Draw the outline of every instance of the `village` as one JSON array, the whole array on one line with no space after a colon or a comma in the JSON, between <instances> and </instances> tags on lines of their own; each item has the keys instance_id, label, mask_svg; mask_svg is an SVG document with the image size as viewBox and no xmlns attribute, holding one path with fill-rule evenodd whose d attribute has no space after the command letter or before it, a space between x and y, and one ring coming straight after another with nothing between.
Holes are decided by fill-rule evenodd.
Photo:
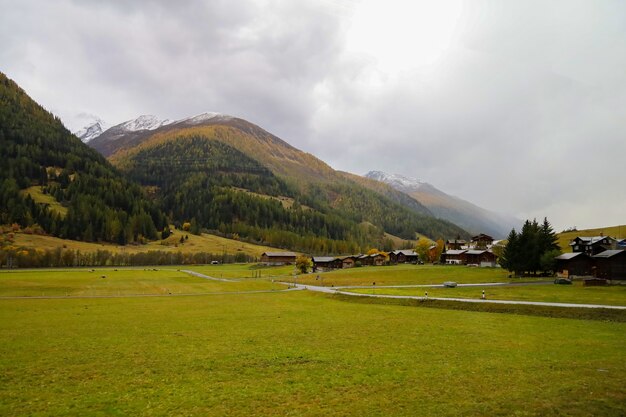
<instances>
[{"instance_id":1,"label":"village","mask_svg":"<svg viewBox=\"0 0 626 417\"><path fill-rule=\"evenodd\" d=\"M619 240L609 236L578 236L569 243L571 250L556 257L556 276L564 279L587 278L587 285L601 285L609 279L616 280L626 279L626 239ZM498 256L493 249L499 242L486 234L482 233L473 237L468 241L461 239L454 239L445 241L445 249L434 264L449 265L464 265L470 267L499 267ZM425 264L428 259L422 259L414 249L404 249L387 252L376 252L368 254L337 256L312 256L312 272L319 272L358 267L396 265L401 264ZM267 266L292 265L296 263L297 252L266 252L261 255L260 262ZM433 254L437 249L435 244L429 247L429 258L433 259Z\"/></svg>"}]
</instances>

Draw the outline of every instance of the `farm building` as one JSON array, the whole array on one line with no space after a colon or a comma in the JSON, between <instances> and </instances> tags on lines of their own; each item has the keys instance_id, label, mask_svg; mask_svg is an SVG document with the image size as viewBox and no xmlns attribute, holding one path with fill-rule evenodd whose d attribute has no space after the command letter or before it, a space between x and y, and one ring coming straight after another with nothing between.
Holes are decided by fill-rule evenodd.
<instances>
[{"instance_id":1,"label":"farm building","mask_svg":"<svg viewBox=\"0 0 626 417\"><path fill-rule=\"evenodd\" d=\"M484 249L486 249L492 245L494 240L491 236L482 233L478 235L473 237L472 237L470 246L473 248Z\"/></svg>"},{"instance_id":2,"label":"farm building","mask_svg":"<svg viewBox=\"0 0 626 417\"><path fill-rule=\"evenodd\" d=\"M324 270L337 269L342 267L342 263L341 259L334 257L312 257L313 265L313 271Z\"/></svg>"},{"instance_id":3,"label":"farm building","mask_svg":"<svg viewBox=\"0 0 626 417\"><path fill-rule=\"evenodd\" d=\"M458 239L451 240L447 240L446 243L446 250L457 250L466 249L467 247L467 241L457 238Z\"/></svg>"},{"instance_id":4,"label":"farm building","mask_svg":"<svg viewBox=\"0 0 626 417\"><path fill-rule=\"evenodd\" d=\"M357 257L353 256L347 256L341 258L341 268L351 268L355 266Z\"/></svg>"},{"instance_id":5,"label":"farm building","mask_svg":"<svg viewBox=\"0 0 626 417\"><path fill-rule=\"evenodd\" d=\"M497 257L492 251L486 250L473 249L465 252L466 265L474 265L484 267L496 267Z\"/></svg>"},{"instance_id":6,"label":"farm building","mask_svg":"<svg viewBox=\"0 0 626 417\"><path fill-rule=\"evenodd\" d=\"M583 252L575 252L573 253L566 253L556 257L557 266L556 271L563 276L567 277L578 276L591 276L592 274L594 263L593 259Z\"/></svg>"},{"instance_id":7,"label":"farm building","mask_svg":"<svg viewBox=\"0 0 626 417\"><path fill-rule=\"evenodd\" d=\"M260 259L262 263L269 266L286 265L295 264L297 254L293 252L266 252L262 254Z\"/></svg>"},{"instance_id":8,"label":"farm building","mask_svg":"<svg viewBox=\"0 0 626 417\"><path fill-rule=\"evenodd\" d=\"M389 253L389 261L391 264L412 263L417 263L419 258L417 253L412 250L396 250Z\"/></svg>"},{"instance_id":9,"label":"farm building","mask_svg":"<svg viewBox=\"0 0 626 417\"><path fill-rule=\"evenodd\" d=\"M621 280L626 279L626 250L606 250L598 254L597 254L592 257L595 262L595 277L607 279L619 279Z\"/></svg>"},{"instance_id":10,"label":"farm building","mask_svg":"<svg viewBox=\"0 0 626 417\"><path fill-rule=\"evenodd\" d=\"M588 237L577 237L568 244L572 247L572 252L583 252L591 256L595 255L606 250L617 249L617 240L611 237L600 235L602 236Z\"/></svg>"},{"instance_id":11,"label":"farm building","mask_svg":"<svg viewBox=\"0 0 626 417\"><path fill-rule=\"evenodd\" d=\"M443 263L448 264L455 264L460 265L466 263L466 258L465 254L468 250L448 250L442 254Z\"/></svg>"}]
</instances>

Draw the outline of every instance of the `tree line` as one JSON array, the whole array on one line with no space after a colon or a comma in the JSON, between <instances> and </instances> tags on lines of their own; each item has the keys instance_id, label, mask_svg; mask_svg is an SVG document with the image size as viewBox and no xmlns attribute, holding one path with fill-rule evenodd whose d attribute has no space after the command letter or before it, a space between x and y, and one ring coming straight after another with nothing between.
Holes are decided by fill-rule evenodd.
<instances>
[{"instance_id":1,"label":"tree line","mask_svg":"<svg viewBox=\"0 0 626 417\"><path fill-rule=\"evenodd\" d=\"M560 248L558 244L558 237L546 217L540 225L536 220L526 220L519 234L513 228L507 238L508 242L503 251L502 257L499 262L501 266L512 272L517 276L528 275L536 275L540 271L546 273L550 273L554 271L555 267L555 257L561 254Z\"/></svg>"}]
</instances>

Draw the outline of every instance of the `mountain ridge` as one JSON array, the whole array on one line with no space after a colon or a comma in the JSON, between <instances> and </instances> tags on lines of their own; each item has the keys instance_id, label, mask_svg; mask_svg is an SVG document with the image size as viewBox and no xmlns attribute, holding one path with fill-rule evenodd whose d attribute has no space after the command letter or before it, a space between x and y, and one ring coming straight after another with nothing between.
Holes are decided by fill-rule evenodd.
<instances>
[{"instance_id":1,"label":"mountain ridge","mask_svg":"<svg viewBox=\"0 0 626 417\"><path fill-rule=\"evenodd\" d=\"M519 228L522 222L514 217L490 211L458 197L447 194L425 181L397 174L391 174L381 171L369 171L364 177L388 184L400 191L406 193L424 205L437 216L455 223L474 234L487 233L498 239L502 239L506 237L512 228Z\"/></svg>"}]
</instances>

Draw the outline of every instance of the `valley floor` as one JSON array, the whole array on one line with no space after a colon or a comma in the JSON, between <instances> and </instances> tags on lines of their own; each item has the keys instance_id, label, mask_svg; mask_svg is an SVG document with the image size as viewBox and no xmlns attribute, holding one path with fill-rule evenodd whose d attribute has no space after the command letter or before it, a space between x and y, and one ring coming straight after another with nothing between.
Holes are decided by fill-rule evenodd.
<instances>
[{"instance_id":1,"label":"valley floor","mask_svg":"<svg viewBox=\"0 0 626 417\"><path fill-rule=\"evenodd\" d=\"M208 276L234 279L238 282L208 280L173 269L110 269L0 272L0 295L31 295L24 299L0 299L0 415L147 415L232 415L357 416L481 415L589 415L620 416L626 413L625 365L626 323L361 303L343 302L333 296L304 291L283 292L277 281L293 278L291 268L259 268L246 265L223 265L187 268ZM364 274L381 282L411 282L409 269L393 267L386 271L373 269ZM332 285L333 280L349 280L348 275L331 273L297 278ZM153 293L163 297L80 298L89 293L116 294ZM436 280L433 270L416 265L413 283ZM566 288L551 285L530 286L553 297ZM34 299L43 287L45 292L69 295L66 299ZM488 283L495 277L471 270L467 281L476 281L480 273ZM166 296L177 291L197 294L185 297ZM444 274L462 274L462 268L454 267ZM605 296L623 300L622 292ZM255 289L268 292L241 294Z\"/></svg>"}]
</instances>

